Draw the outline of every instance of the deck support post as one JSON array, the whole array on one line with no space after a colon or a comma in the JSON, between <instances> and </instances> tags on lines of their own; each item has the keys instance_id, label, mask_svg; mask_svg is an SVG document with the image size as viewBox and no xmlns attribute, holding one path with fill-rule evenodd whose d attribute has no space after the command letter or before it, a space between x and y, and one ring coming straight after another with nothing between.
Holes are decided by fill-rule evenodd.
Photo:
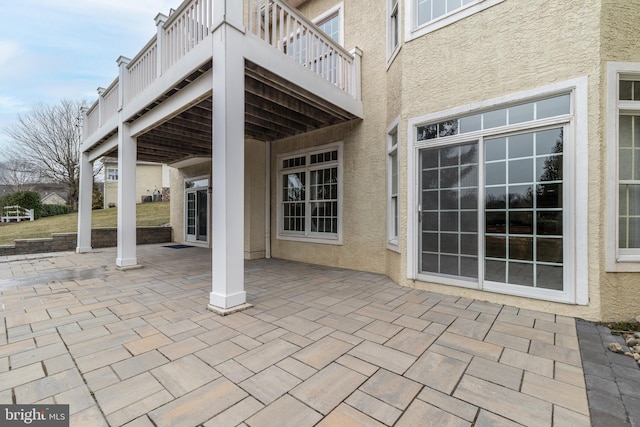
<instances>
[{"instance_id":1,"label":"deck support post","mask_svg":"<svg viewBox=\"0 0 640 427\"><path fill-rule=\"evenodd\" d=\"M209 309L223 315L250 307L246 302L246 293L244 287L244 106L244 57L241 49L243 33L237 28L237 22L242 22L242 9L236 0L216 0L214 7L214 22L220 22L213 35L213 180L212 214L213 218L212 282Z\"/></svg>"},{"instance_id":2,"label":"deck support post","mask_svg":"<svg viewBox=\"0 0 640 427\"><path fill-rule=\"evenodd\" d=\"M129 63L130 59L120 56L117 61L120 71L119 76L118 133L118 158L117 237L117 251L116 266L122 269L129 269L139 267L137 263L136 248L137 241L136 230L136 174L137 152L137 140L131 137L130 125L124 121L122 109L124 102L124 95L127 85L127 76L126 67Z\"/></svg>"},{"instance_id":3,"label":"deck support post","mask_svg":"<svg viewBox=\"0 0 640 427\"><path fill-rule=\"evenodd\" d=\"M82 152L80 158L79 188L78 207L78 229L76 253L83 253L92 251L91 242L91 228L93 185L93 165L89 158L88 152Z\"/></svg>"}]
</instances>

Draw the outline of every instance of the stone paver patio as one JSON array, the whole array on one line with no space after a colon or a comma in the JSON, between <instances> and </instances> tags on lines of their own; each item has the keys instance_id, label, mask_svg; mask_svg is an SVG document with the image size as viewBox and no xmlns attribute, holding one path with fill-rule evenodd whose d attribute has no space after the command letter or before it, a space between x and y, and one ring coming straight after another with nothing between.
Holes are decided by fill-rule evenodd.
<instances>
[{"instance_id":1,"label":"stone paver patio","mask_svg":"<svg viewBox=\"0 0 640 427\"><path fill-rule=\"evenodd\" d=\"M57 253L0 260L0 403L69 403L72 426L297 426L513 426L590 426L590 417L575 319L400 287L383 275L276 260L246 261L246 289L254 308L222 318L206 310L210 289L210 250L198 248L174 249L153 245L137 247L142 270L119 271L114 267L115 249L102 249L89 254Z\"/></svg>"}]
</instances>

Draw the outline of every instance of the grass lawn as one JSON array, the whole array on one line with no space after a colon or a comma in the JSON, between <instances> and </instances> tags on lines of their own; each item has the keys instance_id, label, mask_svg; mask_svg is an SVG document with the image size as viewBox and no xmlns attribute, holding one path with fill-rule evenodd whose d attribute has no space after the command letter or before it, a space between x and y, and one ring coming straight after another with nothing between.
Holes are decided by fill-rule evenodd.
<instances>
[{"instance_id":1,"label":"grass lawn","mask_svg":"<svg viewBox=\"0 0 640 427\"><path fill-rule=\"evenodd\" d=\"M15 239L44 238L51 237L52 233L77 232L77 213L43 218L33 221L23 221L19 223L14 222L0 226L0 245L12 245ZM136 222L138 226L155 226L169 223L169 210L170 202L161 202L137 204ZM97 210L92 211L92 228L117 227L117 207L109 209Z\"/></svg>"}]
</instances>

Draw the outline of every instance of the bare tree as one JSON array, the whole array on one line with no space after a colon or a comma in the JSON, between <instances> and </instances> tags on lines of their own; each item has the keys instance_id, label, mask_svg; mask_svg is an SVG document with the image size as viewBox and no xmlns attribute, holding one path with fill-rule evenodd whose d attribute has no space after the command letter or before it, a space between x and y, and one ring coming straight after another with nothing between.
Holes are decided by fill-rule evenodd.
<instances>
[{"instance_id":1,"label":"bare tree","mask_svg":"<svg viewBox=\"0 0 640 427\"><path fill-rule=\"evenodd\" d=\"M73 206L77 203L79 191L79 160L82 135L80 110L85 104L81 101L65 99L54 105L39 104L26 114L18 116L17 123L7 129L7 133L15 142L10 149L7 157L31 164L42 180L63 184L68 188L68 194L67 203Z\"/></svg>"},{"instance_id":2,"label":"bare tree","mask_svg":"<svg viewBox=\"0 0 640 427\"><path fill-rule=\"evenodd\" d=\"M0 184L8 186L12 192L32 190L34 185L39 181L39 176L38 172L31 163L22 159L7 159L9 160L0 164Z\"/></svg>"}]
</instances>

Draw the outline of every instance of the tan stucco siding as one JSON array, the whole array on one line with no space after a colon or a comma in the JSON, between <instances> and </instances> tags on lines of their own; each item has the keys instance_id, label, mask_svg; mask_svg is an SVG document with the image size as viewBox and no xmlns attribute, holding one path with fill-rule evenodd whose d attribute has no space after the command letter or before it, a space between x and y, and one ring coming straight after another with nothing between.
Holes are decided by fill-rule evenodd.
<instances>
[{"instance_id":1,"label":"tan stucco siding","mask_svg":"<svg viewBox=\"0 0 640 427\"><path fill-rule=\"evenodd\" d=\"M599 36L598 1L571 0L560 2L521 2L509 0L405 44L402 53L403 80L402 91L403 117L408 119L544 86L557 82L586 76L588 80L588 100L589 125L587 141L575 141L581 145L588 145L590 164L596 166L602 161L599 107L602 95L599 85L601 70L599 63L600 41ZM577 268L589 268L589 306L562 304L413 281L403 279L402 283L418 287L534 309L594 319L600 316L599 261L603 256L597 242L601 240L600 229L596 226L578 232L588 233L589 251L589 264ZM602 221L600 199L601 189L598 168L590 167L589 188L589 224L598 224ZM408 249L403 251L403 266L407 261ZM410 190L403 186L402 195ZM406 219L406 208L402 216Z\"/></svg>"},{"instance_id":2,"label":"tan stucco siding","mask_svg":"<svg viewBox=\"0 0 640 427\"><path fill-rule=\"evenodd\" d=\"M603 187L607 183L605 121L616 121L617 117L607 117L605 94L611 89L607 87L606 69L608 61L640 63L640 1L636 0L621 1L611 0L604 0L602 4L601 28L602 57L600 62L602 75L600 81L602 89L602 95L599 112L602 122L599 132L602 143L600 151L602 160L599 168L594 165L594 170L598 172L596 177ZM605 269L606 231L606 204L604 194L599 209L600 218L599 235L603 237L598 242L598 248L602 256L597 263L601 271L597 278L600 284L600 292L602 303L601 320L627 320L640 315L640 273L607 273Z\"/></svg>"},{"instance_id":3,"label":"tan stucco siding","mask_svg":"<svg viewBox=\"0 0 640 427\"><path fill-rule=\"evenodd\" d=\"M245 141L245 174L244 189L245 195L244 220L245 224L244 231L244 249L245 259L265 258L265 235L266 231L265 222L266 185L265 172L266 166L265 161L266 147L265 143L258 141Z\"/></svg>"},{"instance_id":4,"label":"tan stucco siding","mask_svg":"<svg viewBox=\"0 0 640 427\"><path fill-rule=\"evenodd\" d=\"M170 217L170 223L173 230L173 238L175 242L182 243L186 243L185 222L185 180L193 178L205 177L211 180L211 162L207 161L196 165L184 168L178 169L170 167L169 170L171 190ZM211 230L211 224L209 223L209 230ZM209 245L211 241L211 236L210 234Z\"/></svg>"}]
</instances>

